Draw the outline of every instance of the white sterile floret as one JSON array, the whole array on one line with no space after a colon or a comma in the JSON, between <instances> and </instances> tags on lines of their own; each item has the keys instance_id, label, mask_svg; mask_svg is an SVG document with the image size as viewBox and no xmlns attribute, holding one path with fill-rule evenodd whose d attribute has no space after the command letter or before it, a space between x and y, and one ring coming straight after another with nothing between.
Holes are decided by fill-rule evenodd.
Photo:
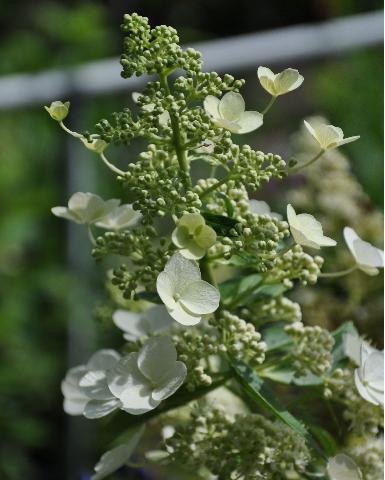
<instances>
[{"instance_id":1,"label":"white sterile floret","mask_svg":"<svg viewBox=\"0 0 385 480\"><path fill-rule=\"evenodd\" d=\"M365 241L361 239L353 229L349 227L345 227L343 231L344 238L346 243L356 262L359 269L370 275L377 275L379 272L378 268L384 268L384 252Z\"/></svg>"},{"instance_id":2,"label":"white sterile floret","mask_svg":"<svg viewBox=\"0 0 385 480\"><path fill-rule=\"evenodd\" d=\"M327 472L330 480L362 480L362 475L360 470L352 459L348 456L344 454L337 454L336 456L329 459L327 465Z\"/></svg>"},{"instance_id":3,"label":"white sterile floret","mask_svg":"<svg viewBox=\"0 0 385 480\"><path fill-rule=\"evenodd\" d=\"M70 102L68 102L68 101L64 103L60 101L53 101L49 107L46 106L44 107L51 117L55 120L59 122L63 121L67 116L69 112Z\"/></svg>"},{"instance_id":4,"label":"white sterile floret","mask_svg":"<svg viewBox=\"0 0 385 480\"><path fill-rule=\"evenodd\" d=\"M287 207L287 217L291 233L296 243L297 243L303 246L319 249L323 246L336 246L336 241L323 235L322 225L310 214L299 214L297 215L293 207L289 204Z\"/></svg>"},{"instance_id":5,"label":"white sterile floret","mask_svg":"<svg viewBox=\"0 0 385 480\"><path fill-rule=\"evenodd\" d=\"M370 344L364 340L357 334L348 333L343 336L343 346L345 355L357 365L360 365L361 351L361 346L364 345L368 352L376 351Z\"/></svg>"},{"instance_id":6,"label":"white sterile floret","mask_svg":"<svg viewBox=\"0 0 385 480\"><path fill-rule=\"evenodd\" d=\"M315 126L310 125L305 119L304 123L306 127L309 132L320 146L322 150L326 150L336 148L342 145L358 140L361 136L355 136L344 138L344 134L341 128L333 126L334 125L319 124Z\"/></svg>"},{"instance_id":7,"label":"white sterile floret","mask_svg":"<svg viewBox=\"0 0 385 480\"><path fill-rule=\"evenodd\" d=\"M169 113L166 109L165 111L158 115L159 124L164 127L170 121L170 117ZM155 108L155 104L150 103L145 105L141 107L144 111L148 112L152 112ZM137 103L139 98L142 96L139 92L133 92L132 94L132 98L135 103Z\"/></svg>"},{"instance_id":8,"label":"white sterile floret","mask_svg":"<svg viewBox=\"0 0 385 480\"><path fill-rule=\"evenodd\" d=\"M51 210L55 216L67 219L75 222L79 224L92 224L104 217L116 208L119 204L121 200L113 199L105 201L97 195L90 193L77 192L71 196L68 203L68 207L61 207L63 206L53 207Z\"/></svg>"},{"instance_id":9,"label":"white sterile floret","mask_svg":"<svg viewBox=\"0 0 385 480\"><path fill-rule=\"evenodd\" d=\"M249 201L249 209L251 213L258 215L267 215L273 218L280 220L282 219L282 215L278 213L274 212L272 212L270 207L265 201L261 201L253 199L252 199L250 200Z\"/></svg>"},{"instance_id":10,"label":"white sterile floret","mask_svg":"<svg viewBox=\"0 0 385 480\"><path fill-rule=\"evenodd\" d=\"M96 135L91 135L90 138L91 141L87 141L89 140L84 137L81 137L80 139L87 149L95 153L100 154L104 152L108 145L108 143L103 140Z\"/></svg>"},{"instance_id":11,"label":"white sterile floret","mask_svg":"<svg viewBox=\"0 0 385 480\"><path fill-rule=\"evenodd\" d=\"M203 257L211 246L215 244L217 236L215 230L205 224L205 219L199 214L193 213L189 213L182 216L179 220L172 234L172 242L180 249L180 253L186 258L191 259L199 259Z\"/></svg>"},{"instance_id":12,"label":"white sterile floret","mask_svg":"<svg viewBox=\"0 0 385 480\"><path fill-rule=\"evenodd\" d=\"M207 282L202 280L199 267L196 262L185 258L180 253L176 253L170 258L165 267L163 272L158 275L157 282L157 290L160 297L172 317L178 322L184 325L194 325L200 322L203 315L211 313L218 309L220 298L219 291L213 286Z\"/></svg>"},{"instance_id":13,"label":"white sterile floret","mask_svg":"<svg viewBox=\"0 0 385 480\"><path fill-rule=\"evenodd\" d=\"M75 367L69 370L61 385L62 392L64 396L64 411L70 415L83 415L90 419L99 418L106 415L119 408L120 402L110 391L107 384L107 374L109 370L113 368L120 359L120 355L115 350L99 350L90 359L87 364Z\"/></svg>"},{"instance_id":14,"label":"white sterile floret","mask_svg":"<svg viewBox=\"0 0 385 480\"><path fill-rule=\"evenodd\" d=\"M218 126L226 129L233 133L242 134L250 132L260 127L263 123L263 115L256 111L245 111L245 103L241 94L233 92L228 92L220 99L211 95L207 96L204 101L204 107L206 112L211 118L214 124Z\"/></svg>"},{"instance_id":15,"label":"white sterile floret","mask_svg":"<svg viewBox=\"0 0 385 480\"><path fill-rule=\"evenodd\" d=\"M299 74L298 70L290 68L286 69L278 74L274 74L269 68L260 66L258 69L258 77L261 84L264 89L274 97L285 94L297 88L302 84L304 80L303 76Z\"/></svg>"},{"instance_id":16,"label":"white sterile floret","mask_svg":"<svg viewBox=\"0 0 385 480\"><path fill-rule=\"evenodd\" d=\"M91 480L101 480L108 476L125 465L127 464L144 432L144 426L142 426L138 429L135 429L130 438L126 442L126 443L118 446L104 453L94 468L96 473L91 476Z\"/></svg>"},{"instance_id":17,"label":"white sterile floret","mask_svg":"<svg viewBox=\"0 0 385 480\"><path fill-rule=\"evenodd\" d=\"M130 227L134 225L139 221L142 216L141 213L133 209L132 205L128 204L118 206L113 210L105 216L100 219L95 225L101 228L115 231L123 229Z\"/></svg>"},{"instance_id":18,"label":"white sterile floret","mask_svg":"<svg viewBox=\"0 0 385 480\"><path fill-rule=\"evenodd\" d=\"M165 306L161 305L159 305L150 308L144 312L138 313L120 309L115 311L113 314L113 320L116 326L124 332L123 336L125 340L134 342L141 338L148 336L152 334L159 333L170 327L174 324L174 320L169 314Z\"/></svg>"},{"instance_id":19,"label":"white sterile floret","mask_svg":"<svg viewBox=\"0 0 385 480\"><path fill-rule=\"evenodd\" d=\"M369 348L363 344L361 345L360 360L360 364L354 373L355 384L358 391L362 398L373 404L384 406L384 352Z\"/></svg>"},{"instance_id":20,"label":"white sterile floret","mask_svg":"<svg viewBox=\"0 0 385 480\"><path fill-rule=\"evenodd\" d=\"M133 415L143 414L157 407L161 401L169 397L182 385L187 373L185 364L177 360L177 352L170 338L165 336L150 338L139 352L134 352L122 358L108 374L108 385L110 390L121 402L120 408Z\"/></svg>"}]
</instances>

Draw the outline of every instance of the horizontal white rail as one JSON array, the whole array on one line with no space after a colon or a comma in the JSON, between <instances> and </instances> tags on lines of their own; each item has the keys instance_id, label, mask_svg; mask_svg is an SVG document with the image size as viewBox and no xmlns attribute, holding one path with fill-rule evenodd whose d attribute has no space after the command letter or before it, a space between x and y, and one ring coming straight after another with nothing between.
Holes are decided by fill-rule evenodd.
<instances>
[{"instance_id":1,"label":"horizontal white rail","mask_svg":"<svg viewBox=\"0 0 385 480\"><path fill-rule=\"evenodd\" d=\"M292 26L273 30L236 36L190 45L203 53L205 70L233 73L263 65L283 64L293 66L295 62L300 62L321 57L337 55L347 51L382 44L384 35L383 11L370 13L341 18L317 24ZM0 78L0 108L7 109L37 104L43 104L58 99L65 99L73 95L91 95L139 89L143 85L144 79L135 77L125 80L120 77L120 65L118 59L114 58L93 62L69 69L44 71L40 73L11 75Z\"/></svg>"}]
</instances>

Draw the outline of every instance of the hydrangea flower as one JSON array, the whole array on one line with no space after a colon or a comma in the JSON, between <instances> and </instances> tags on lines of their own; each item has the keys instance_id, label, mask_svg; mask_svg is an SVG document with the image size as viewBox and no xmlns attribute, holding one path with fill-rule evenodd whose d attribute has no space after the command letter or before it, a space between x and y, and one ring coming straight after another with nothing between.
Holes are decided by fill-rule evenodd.
<instances>
[{"instance_id":1,"label":"hydrangea flower","mask_svg":"<svg viewBox=\"0 0 385 480\"><path fill-rule=\"evenodd\" d=\"M187 213L180 218L177 225L172 234L172 241L180 249L180 253L186 258L191 259L199 259L204 257L208 248L215 244L216 240L216 232L212 228L205 224L205 219L200 214L192 213Z\"/></svg>"},{"instance_id":2,"label":"hydrangea flower","mask_svg":"<svg viewBox=\"0 0 385 480\"><path fill-rule=\"evenodd\" d=\"M343 231L344 238L346 243L356 262L358 268L369 275L377 275L379 272L378 268L384 268L384 252L381 250L373 246L369 243L361 239L353 229L349 227L345 227Z\"/></svg>"},{"instance_id":3,"label":"hydrangea flower","mask_svg":"<svg viewBox=\"0 0 385 480\"><path fill-rule=\"evenodd\" d=\"M297 215L293 207L289 204L287 207L287 217L291 233L296 243L303 246L319 249L323 246L336 246L336 241L323 235L322 225L310 214L299 214Z\"/></svg>"},{"instance_id":4,"label":"hydrangea flower","mask_svg":"<svg viewBox=\"0 0 385 480\"><path fill-rule=\"evenodd\" d=\"M92 475L91 480L101 480L108 476L125 465L127 464L144 432L144 426L142 426L138 429L135 429L128 441L124 444L118 446L104 453L97 464L95 465L94 469L96 473Z\"/></svg>"},{"instance_id":5,"label":"hydrangea flower","mask_svg":"<svg viewBox=\"0 0 385 480\"><path fill-rule=\"evenodd\" d=\"M359 469L353 460L348 456L344 454L337 454L336 456L329 459L327 465L327 472L330 480L362 480L362 475Z\"/></svg>"},{"instance_id":6,"label":"hydrangea flower","mask_svg":"<svg viewBox=\"0 0 385 480\"><path fill-rule=\"evenodd\" d=\"M288 93L293 90L298 88L302 84L304 80L303 76L299 74L298 70L290 68L286 69L278 74L274 74L269 68L260 66L258 69L258 77L261 84L264 89L274 97L276 97Z\"/></svg>"},{"instance_id":7,"label":"hydrangea flower","mask_svg":"<svg viewBox=\"0 0 385 480\"><path fill-rule=\"evenodd\" d=\"M204 101L204 108L206 112L211 118L215 125L226 129L233 133L241 134L248 133L260 127L263 123L263 115L256 111L245 111L245 103L241 94L233 92L228 92L220 99L209 94Z\"/></svg>"},{"instance_id":8,"label":"hydrangea flower","mask_svg":"<svg viewBox=\"0 0 385 480\"><path fill-rule=\"evenodd\" d=\"M120 359L120 355L115 350L105 349L97 352L91 357L87 364L75 367L69 370L61 385L62 392L64 396L64 401L63 408L66 413L72 415L83 415L90 419L100 418L112 412L120 406L120 402L110 391L107 384L107 372L114 367Z\"/></svg>"},{"instance_id":9,"label":"hydrangea flower","mask_svg":"<svg viewBox=\"0 0 385 480\"><path fill-rule=\"evenodd\" d=\"M150 338L139 352L134 352L122 358L108 374L108 384L110 391L121 401L121 409L133 415L143 414L157 407L161 402L169 397L182 385L187 373L185 364L177 360L177 352L170 338L165 336Z\"/></svg>"},{"instance_id":10,"label":"hydrangea flower","mask_svg":"<svg viewBox=\"0 0 385 480\"><path fill-rule=\"evenodd\" d=\"M165 111L160 114L159 114L158 118L160 126L165 126L170 121L170 117L169 113L166 109ZM151 112L155 109L155 104L150 103L150 104L143 105L141 108L145 111L147 112ZM133 92L132 94L132 98L135 103L138 103L138 99L142 96L139 92Z\"/></svg>"},{"instance_id":11,"label":"hydrangea flower","mask_svg":"<svg viewBox=\"0 0 385 480\"><path fill-rule=\"evenodd\" d=\"M362 397L369 402L376 405L384 405L384 352L368 348L363 344L361 345L360 360L360 366L354 371L354 377L357 390Z\"/></svg>"},{"instance_id":12,"label":"hydrangea flower","mask_svg":"<svg viewBox=\"0 0 385 480\"><path fill-rule=\"evenodd\" d=\"M104 217L116 208L119 204L121 200L113 199L105 201L97 195L90 193L77 192L70 197L68 204L68 208L60 206L51 208L51 211L55 216L67 219L79 224L92 224Z\"/></svg>"},{"instance_id":13,"label":"hydrangea flower","mask_svg":"<svg viewBox=\"0 0 385 480\"><path fill-rule=\"evenodd\" d=\"M253 199L252 199L250 200L249 201L249 209L251 213L259 215L267 215L273 218L280 220L282 219L282 215L278 213L274 212L272 212L270 207L265 201L261 201Z\"/></svg>"},{"instance_id":14,"label":"hydrangea flower","mask_svg":"<svg viewBox=\"0 0 385 480\"><path fill-rule=\"evenodd\" d=\"M213 312L218 308L220 299L219 291L213 286L207 282L202 280L199 267L196 262L187 259L179 253L175 253L170 259L165 266L164 271L159 274L157 280L157 290L160 297L172 317L178 322L184 325L194 325L200 322L202 316Z\"/></svg>"},{"instance_id":15,"label":"hydrangea flower","mask_svg":"<svg viewBox=\"0 0 385 480\"><path fill-rule=\"evenodd\" d=\"M344 134L341 128L330 125L321 124L313 126L305 120L304 122L305 126L309 132L317 142L323 151L324 150L333 149L345 144L358 140L361 136L355 136L344 138Z\"/></svg>"},{"instance_id":16,"label":"hydrangea flower","mask_svg":"<svg viewBox=\"0 0 385 480\"><path fill-rule=\"evenodd\" d=\"M157 305L143 312L139 313L118 309L113 314L113 320L116 326L124 332L123 336L125 340L134 342L141 338L163 331L168 328L174 323L173 319L169 314L164 305Z\"/></svg>"},{"instance_id":17,"label":"hydrangea flower","mask_svg":"<svg viewBox=\"0 0 385 480\"><path fill-rule=\"evenodd\" d=\"M104 152L108 145L109 144L97 136L91 134L90 139L92 141L88 141L86 137L81 137L80 139L85 146L86 148L95 153L100 154Z\"/></svg>"},{"instance_id":18,"label":"hydrangea flower","mask_svg":"<svg viewBox=\"0 0 385 480\"><path fill-rule=\"evenodd\" d=\"M67 116L69 112L70 102L68 102L68 101L64 103L60 101L53 101L49 107L46 106L44 107L51 117L55 120L59 122L63 121Z\"/></svg>"},{"instance_id":19,"label":"hydrangea flower","mask_svg":"<svg viewBox=\"0 0 385 480\"><path fill-rule=\"evenodd\" d=\"M96 226L104 229L117 231L123 229L130 227L134 225L138 222L142 215L137 211L133 209L132 205L128 204L118 206L113 210L96 222Z\"/></svg>"}]
</instances>

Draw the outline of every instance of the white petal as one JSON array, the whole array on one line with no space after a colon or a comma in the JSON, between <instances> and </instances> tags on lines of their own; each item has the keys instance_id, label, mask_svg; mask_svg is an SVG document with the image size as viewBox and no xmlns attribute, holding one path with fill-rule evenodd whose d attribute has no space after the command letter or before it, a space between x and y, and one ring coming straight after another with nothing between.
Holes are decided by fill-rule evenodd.
<instances>
[{"instance_id":1,"label":"white petal","mask_svg":"<svg viewBox=\"0 0 385 480\"><path fill-rule=\"evenodd\" d=\"M126 464L134 451L144 431L144 427L141 427L132 431L131 437L127 440L125 444L116 447L108 451L102 455L99 461L94 468L96 473L91 477L91 480L101 480Z\"/></svg>"},{"instance_id":2,"label":"white petal","mask_svg":"<svg viewBox=\"0 0 385 480\"><path fill-rule=\"evenodd\" d=\"M95 419L103 417L111 413L121 405L118 399L114 398L114 399L104 401L100 400L90 400L87 404L85 408L83 413L86 418L91 419Z\"/></svg>"},{"instance_id":3,"label":"white petal","mask_svg":"<svg viewBox=\"0 0 385 480\"><path fill-rule=\"evenodd\" d=\"M149 309L142 314L144 321L147 326L147 330L151 333L155 333L160 332L168 328L174 324L172 317L169 314L165 306L161 305L157 305Z\"/></svg>"},{"instance_id":4,"label":"white petal","mask_svg":"<svg viewBox=\"0 0 385 480\"><path fill-rule=\"evenodd\" d=\"M111 212L107 215L103 217L97 222L96 221L96 226L106 229L117 230L124 229L134 225L138 222L141 217L140 212L136 211L132 208L132 205L127 204L118 206Z\"/></svg>"},{"instance_id":5,"label":"white petal","mask_svg":"<svg viewBox=\"0 0 385 480\"><path fill-rule=\"evenodd\" d=\"M363 398L367 401L373 404L377 405L379 404L368 392L368 391L366 387L363 383L360 377L359 373L359 369L356 369L354 373L354 378L356 387L358 392L361 396Z\"/></svg>"},{"instance_id":6,"label":"white petal","mask_svg":"<svg viewBox=\"0 0 385 480\"><path fill-rule=\"evenodd\" d=\"M60 218L63 218L77 223L80 224L82 223L82 219L73 212L72 212L68 209L69 208L57 206L59 207L54 207L50 210L54 215Z\"/></svg>"},{"instance_id":7,"label":"white petal","mask_svg":"<svg viewBox=\"0 0 385 480\"><path fill-rule=\"evenodd\" d=\"M164 271L168 276L173 284L175 293L179 293L184 290L186 286L195 281L200 280L201 276L198 264L196 262L189 260L185 258L179 253L175 253L170 259L165 266Z\"/></svg>"},{"instance_id":8,"label":"white petal","mask_svg":"<svg viewBox=\"0 0 385 480\"><path fill-rule=\"evenodd\" d=\"M101 349L91 356L91 357L87 364L87 370L107 370L114 367L114 366L120 358L120 354L114 350L110 349Z\"/></svg>"},{"instance_id":9,"label":"white petal","mask_svg":"<svg viewBox=\"0 0 385 480\"><path fill-rule=\"evenodd\" d=\"M171 120L170 115L168 111L165 111L161 113L158 118L159 122L160 125L163 126L167 125L170 121Z\"/></svg>"},{"instance_id":10,"label":"white petal","mask_svg":"<svg viewBox=\"0 0 385 480\"><path fill-rule=\"evenodd\" d=\"M219 105L220 101L217 97L210 95L209 95L205 98L204 103L204 108L207 114L214 118L218 118L219 116Z\"/></svg>"},{"instance_id":11,"label":"white petal","mask_svg":"<svg viewBox=\"0 0 385 480\"><path fill-rule=\"evenodd\" d=\"M122 392L121 399L122 405L121 409L133 415L140 415L152 410L157 407L160 403L160 401L156 401L151 398L152 388L150 384L146 385L134 385Z\"/></svg>"},{"instance_id":12,"label":"white petal","mask_svg":"<svg viewBox=\"0 0 385 480\"><path fill-rule=\"evenodd\" d=\"M207 282L200 279L199 281L189 284L181 294L180 304L193 314L206 314L214 312L219 307L220 295L218 289Z\"/></svg>"},{"instance_id":13,"label":"white petal","mask_svg":"<svg viewBox=\"0 0 385 480\"><path fill-rule=\"evenodd\" d=\"M374 268L378 267L383 268L384 264L384 259L382 251L374 247L368 242L362 240L358 238L353 243L353 248L357 262L361 265L365 266L374 267Z\"/></svg>"},{"instance_id":14,"label":"white petal","mask_svg":"<svg viewBox=\"0 0 385 480\"><path fill-rule=\"evenodd\" d=\"M139 370L137 364L138 356L138 352L133 352L121 358L112 370L107 373L107 382L110 390L113 395L119 398L124 390L134 385L141 385L148 382Z\"/></svg>"},{"instance_id":15,"label":"white petal","mask_svg":"<svg viewBox=\"0 0 385 480\"><path fill-rule=\"evenodd\" d=\"M238 134L241 127L240 126L236 121L231 121L226 119L220 118L218 119L213 119L213 122L216 126L229 130L230 132Z\"/></svg>"},{"instance_id":16,"label":"white petal","mask_svg":"<svg viewBox=\"0 0 385 480\"><path fill-rule=\"evenodd\" d=\"M277 93L275 87L274 81L276 76L269 68L265 67L259 67L258 70L258 77L261 84L264 89L273 96L276 96Z\"/></svg>"},{"instance_id":17,"label":"white petal","mask_svg":"<svg viewBox=\"0 0 385 480\"><path fill-rule=\"evenodd\" d=\"M362 340L359 336L355 334L348 333L343 336L343 342L344 352L347 357L353 361L356 365L360 365L360 352L361 348Z\"/></svg>"},{"instance_id":18,"label":"white petal","mask_svg":"<svg viewBox=\"0 0 385 480\"><path fill-rule=\"evenodd\" d=\"M85 407L90 400L88 397L84 396L82 399L78 398L64 398L63 405L64 412L69 415L73 415L74 416L83 414Z\"/></svg>"},{"instance_id":19,"label":"white petal","mask_svg":"<svg viewBox=\"0 0 385 480\"><path fill-rule=\"evenodd\" d=\"M143 95L142 94L138 92L132 92L132 98L135 103L137 103L139 98Z\"/></svg>"},{"instance_id":20,"label":"white petal","mask_svg":"<svg viewBox=\"0 0 385 480\"><path fill-rule=\"evenodd\" d=\"M327 470L330 480L361 480L362 476L360 471L355 463L351 458L344 454L339 454L334 457L329 459L327 465Z\"/></svg>"},{"instance_id":21,"label":"white petal","mask_svg":"<svg viewBox=\"0 0 385 480\"><path fill-rule=\"evenodd\" d=\"M363 367L363 376L366 382L368 382L372 388L383 391L384 387L384 352L376 351L372 351L369 355Z\"/></svg>"},{"instance_id":22,"label":"white petal","mask_svg":"<svg viewBox=\"0 0 385 480\"><path fill-rule=\"evenodd\" d=\"M169 308L174 308L176 303L174 299L174 296L176 293L177 286L174 278L163 271L158 275L156 285L157 290L158 294L165 305Z\"/></svg>"},{"instance_id":23,"label":"white petal","mask_svg":"<svg viewBox=\"0 0 385 480\"><path fill-rule=\"evenodd\" d=\"M124 310L116 310L113 314L112 318L115 325L119 328L125 332L125 338L131 341L135 341L140 338L147 335L144 322L142 320L141 314L135 312L131 312Z\"/></svg>"},{"instance_id":24,"label":"white petal","mask_svg":"<svg viewBox=\"0 0 385 480\"><path fill-rule=\"evenodd\" d=\"M178 302L174 306L172 309L169 309L169 313L171 317L179 323L185 326L191 326L195 325L199 323L201 319L201 315L195 315L188 311Z\"/></svg>"},{"instance_id":25,"label":"white petal","mask_svg":"<svg viewBox=\"0 0 385 480\"><path fill-rule=\"evenodd\" d=\"M177 361L174 365L173 369L169 371L167 377L164 377L161 384L157 388L152 391L152 398L156 401L160 401L164 400L169 397L176 392L183 383L185 378L187 374L187 369L184 363Z\"/></svg>"},{"instance_id":26,"label":"white petal","mask_svg":"<svg viewBox=\"0 0 385 480\"><path fill-rule=\"evenodd\" d=\"M343 145L346 144L353 142L359 139L361 137L359 136L353 136L345 138L343 140L339 141L337 145L338 147Z\"/></svg>"},{"instance_id":27,"label":"white petal","mask_svg":"<svg viewBox=\"0 0 385 480\"><path fill-rule=\"evenodd\" d=\"M271 211L270 206L264 201L259 201L254 199L250 199L249 202L249 206L250 212L258 215L269 214Z\"/></svg>"},{"instance_id":28,"label":"white petal","mask_svg":"<svg viewBox=\"0 0 385 480\"><path fill-rule=\"evenodd\" d=\"M164 378L168 377L169 372L175 368L175 363L177 359L177 352L170 338L166 336L161 336L148 339L145 344L138 354L137 365L142 374L152 382L152 383L157 385L162 382Z\"/></svg>"},{"instance_id":29,"label":"white petal","mask_svg":"<svg viewBox=\"0 0 385 480\"><path fill-rule=\"evenodd\" d=\"M242 113L237 122L239 126L238 134L243 134L248 133L257 129L262 126L263 122L263 115L256 111L247 111Z\"/></svg>"},{"instance_id":30,"label":"white petal","mask_svg":"<svg viewBox=\"0 0 385 480\"><path fill-rule=\"evenodd\" d=\"M343 235L346 243L350 251L356 260L356 255L355 251L353 247L353 244L356 239L359 239L359 237L355 231L351 228L346 226L343 230Z\"/></svg>"},{"instance_id":31,"label":"white petal","mask_svg":"<svg viewBox=\"0 0 385 480\"><path fill-rule=\"evenodd\" d=\"M106 376L106 372L102 370L93 370L88 372L81 378L79 382L79 386L85 393L90 399L101 400L106 400L111 399L112 395L107 385Z\"/></svg>"},{"instance_id":32,"label":"white petal","mask_svg":"<svg viewBox=\"0 0 385 480\"><path fill-rule=\"evenodd\" d=\"M293 69L289 68L281 72L276 76L274 81L277 94L280 95L287 93L299 87L302 83L304 79L302 75L299 74L298 70Z\"/></svg>"},{"instance_id":33,"label":"white petal","mask_svg":"<svg viewBox=\"0 0 385 480\"><path fill-rule=\"evenodd\" d=\"M233 92L229 92L224 95L220 101L219 106L219 113L222 118L226 120L233 121L237 121L245 110L245 103L243 98L241 94Z\"/></svg>"}]
</instances>

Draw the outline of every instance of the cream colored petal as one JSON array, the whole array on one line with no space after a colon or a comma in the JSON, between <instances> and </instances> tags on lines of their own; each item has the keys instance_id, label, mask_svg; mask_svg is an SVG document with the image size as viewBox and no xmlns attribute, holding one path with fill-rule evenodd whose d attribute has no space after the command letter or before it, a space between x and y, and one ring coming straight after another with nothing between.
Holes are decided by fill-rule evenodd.
<instances>
[{"instance_id":1,"label":"cream colored petal","mask_svg":"<svg viewBox=\"0 0 385 480\"><path fill-rule=\"evenodd\" d=\"M184 308L180 302L177 302L173 308L167 310L172 318L182 325L187 326L193 326L199 323L201 319L202 315L195 315L190 312Z\"/></svg>"},{"instance_id":2,"label":"cream colored petal","mask_svg":"<svg viewBox=\"0 0 385 480\"><path fill-rule=\"evenodd\" d=\"M238 134L243 134L248 133L255 130L259 128L263 125L263 116L261 113L254 111L245 111L240 117L237 121L239 127Z\"/></svg>"},{"instance_id":3,"label":"cream colored petal","mask_svg":"<svg viewBox=\"0 0 385 480\"><path fill-rule=\"evenodd\" d=\"M204 314L208 314L213 312L219 307L220 295L218 289L207 282L202 280L189 284L181 294L180 303L190 312L197 315Z\"/></svg>"},{"instance_id":4,"label":"cream colored petal","mask_svg":"<svg viewBox=\"0 0 385 480\"><path fill-rule=\"evenodd\" d=\"M172 369L168 371L167 376L164 376L161 382L152 392L152 398L156 401L161 401L167 399L177 391L183 383L185 378L187 374L187 369L184 363L177 361L174 365Z\"/></svg>"},{"instance_id":5,"label":"cream colored petal","mask_svg":"<svg viewBox=\"0 0 385 480\"><path fill-rule=\"evenodd\" d=\"M219 106L219 111L220 117L226 120L231 121L237 121L245 110L245 103L243 98L241 94L233 92L229 92L224 95L220 101Z\"/></svg>"},{"instance_id":6,"label":"cream colored petal","mask_svg":"<svg viewBox=\"0 0 385 480\"><path fill-rule=\"evenodd\" d=\"M204 257L206 253L206 249L203 248L199 246L195 243L196 242L192 240L187 243L186 248L181 249L180 252L186 259L194 260L198 260Z\"/></svg>"},{"instance_id":7,"label":"cream colored petal","mask_svg":"<svg viewBox=\"0 0 385 480\"><path fill-rule=\"evenodd\" d=\"M203 249L207 250L209 248L213 245L216 241L217 236L215 230L207 225L202 225L198 230L194 236L194 239L197 245Z\"/></svg>"},{"instance_id":8,"label":"cream colored petal","mask_svg":"<svg viewBox=\"0 0 385 480\"><path fill-rule=\"evenodd\" d=\"M293 69L289 68L283 71L277 75L274 82L277 95L281 95L289 92L299 87L302 83L304 79L302 75L299 74L298 70Z\"/></svg>"},{"instance_id":9,"label":"cream colored petal","mask_svg":"<svg viewBox=\"0 0 385 480\"><path fill-rule=\"evenodd\" d=\"M204 103L204 108L207 114L214 118L218 118L219 116L219 105L220 101L217 97L210 95L209 95L205 98Z\"/></svg>"},{"instance_id":10,"label":"cream colored petal","mask_svg":"<svg viewBox=\"0 0 385 480\"><path fill-rule=\"evenodd\" d=\"M178 222L178 226L182 226L186 227L189 232L192 233L199 227L205 225L205 220L200 214L194 213L187 213L189 214L184 214L179 220Z\"/></svg>"},{"instance_id":11,"label":"cream colored petal","mask_svg":"<svg viewBox=\"0 0 385 480\"><path fill-rule=\"evenodd\" d=\"M137 361L138 367L141 373L154 384L158 385L163 382L163 378L168 378L169 372L174 369L177 358L177 353L170 337L166 336L152 337L147 341L139 352Z\"/></svg>"},{"instance_id":12,"label":"cream colored petal","mask_svg":"<svg viewBox=\"0 0 385 480\"><path fill-rule=\"evenodd\" d=\"M338 147L343 145L346 144L353 142L359 139L361 137L359 136L351 136L339 141L337 144Z\"/></svg>"},{"instance_id":13,"label":"cream colored petal","mask_svg":"<svg viewBox=\"0 0 385 480\"><path fill-rule=\"evenodd\" d=\"M258 70L258 76L261 86L269 93L273 96L276 96L277 93L275 87L274 81L276 76L275 75L269 68L265 67L259 67Z\"/></svg>"},{"instance_id":14,"label":"cream colored petal","mask_svg":"<svg viewBox=\"0 0 385 480\"><path fill-rule=\"evenodd\" d=\"M69 220L79 224L83 223L82 219L74 212L73 212L68 209L69 208L57 206L59 207L54 207L50 210L55 216Z\"/></svg>"},{"instance_id":15,"label":"cream colored petal","mask_svg":"<svg viewBox=\"0 0 385 480\"><path fill-rule=\"evenodd\" d=\"M170 258L165 267L164 271L170 279L176 293L183 291L186 286L195 281L200 280L201 276L198 264L195 262L184 258L181 254L177 252Z\"/></svg>"}]
</instances>

